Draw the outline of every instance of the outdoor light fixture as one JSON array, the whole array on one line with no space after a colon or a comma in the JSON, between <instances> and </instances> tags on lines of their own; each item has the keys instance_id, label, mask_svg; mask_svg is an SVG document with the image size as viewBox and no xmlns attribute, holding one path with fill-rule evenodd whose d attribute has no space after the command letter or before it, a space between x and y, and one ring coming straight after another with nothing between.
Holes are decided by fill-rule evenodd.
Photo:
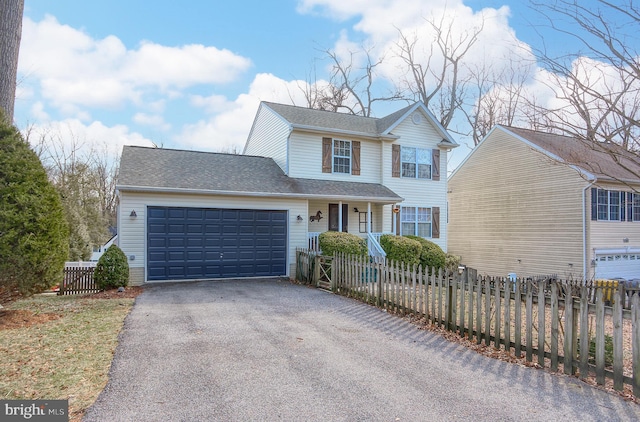
<instances>
[{"instance_id":1,"label":"outdoor light fixture","mask_svg":"<svg viewBox=\"0 0 640 422\"><path fill-rule=\"evenodd\" d=\"M359 211L357 207L355 207L353 208L354 212L358 213Z\"/></svg>"},{"instance_id":2,"label":"outdoor light fixture","mask_svg":"<svg viewBox=\"0 0 640 422\"><path fill-rule=\"evenodd\" d=\"M302 219L301 215L298 215L297 217L297 221L303 221L303 217Z\"/></svg>"},{"instance_id":3,"label":"outdoor light fixture","mask_svg":"<svg viewBox=\"0 0 640 422\"><path fill-rule=\"evenodd\" d=\"M136 211L134 210L132 210L130 214L130 218L136 218L137 216Z\"/></svg>"}]
</instances>

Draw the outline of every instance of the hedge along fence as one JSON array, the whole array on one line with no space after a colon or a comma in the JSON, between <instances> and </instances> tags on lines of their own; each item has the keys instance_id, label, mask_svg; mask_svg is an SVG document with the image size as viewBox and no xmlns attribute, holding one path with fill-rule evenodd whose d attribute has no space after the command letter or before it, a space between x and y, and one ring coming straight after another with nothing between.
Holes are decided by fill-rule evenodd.
<instances>
[{"instance_id":1,"label":"hedge along fence","mask_svg":"<svg viewBox=\"0 0 640 422\"><path fill-rule=\"evenodd\" d=\"M538 365L586 379L594 376L598 385L612 384L616 390L631 389L635 397L640 397L640 295L633 291L628 300L621 285L612 292L612 286L551 278L532 280L479 276L473 269L447 276L441 271L430 273L415 265L410 267L396 262L336 254L333 258L331 272L331 289L337 293L350 296L400 314L410 314L475 341L507 352L519 358L523 356L529 362L536 361ZM302 262L307 258L317 260L315 255L298 251L298 263ZM604 306L609 298L614 306ZM624 309L625 299L631 309ZM314 264L307 263L307 269Z\"/></svg>"}]
</instances>

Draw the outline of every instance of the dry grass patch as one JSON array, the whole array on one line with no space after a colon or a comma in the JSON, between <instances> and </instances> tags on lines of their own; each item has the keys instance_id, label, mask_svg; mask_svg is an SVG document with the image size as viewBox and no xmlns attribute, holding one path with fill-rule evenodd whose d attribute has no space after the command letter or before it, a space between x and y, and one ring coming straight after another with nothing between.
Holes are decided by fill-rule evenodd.
<instances>
[{"instance_id":1,"label":"dry grass patch","mask_svg":"<svg viewBox=\"0 0 640 422\"><path fill-rule=\"evenodd\" d=\"M0 317L0 399L69 399L71 420L79 420L85 409L93 403L108 381L108 373L122 325L135 300L130 297L119 297L96 300L90 297L56 296L39 296L15 302L8 306Z\"/></svg>"}]
</instances>

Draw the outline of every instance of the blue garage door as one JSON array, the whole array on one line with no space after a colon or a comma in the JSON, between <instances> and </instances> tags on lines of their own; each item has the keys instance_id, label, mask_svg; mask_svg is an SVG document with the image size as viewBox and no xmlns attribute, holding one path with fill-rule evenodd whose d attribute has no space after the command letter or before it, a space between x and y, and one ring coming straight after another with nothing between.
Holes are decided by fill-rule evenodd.
<instances>
[{"instance_id":1,"label":"blue garage door","mask_svg":"<svg viewBox=\"0 0 640 422\"><path fill-rule=\"evenodd\" d=\"M165 207L149 207L147 211L147 280L166 280L268 276L278 276L286 274L287 226L286 211Z\"/></svg>"}]
</instances>

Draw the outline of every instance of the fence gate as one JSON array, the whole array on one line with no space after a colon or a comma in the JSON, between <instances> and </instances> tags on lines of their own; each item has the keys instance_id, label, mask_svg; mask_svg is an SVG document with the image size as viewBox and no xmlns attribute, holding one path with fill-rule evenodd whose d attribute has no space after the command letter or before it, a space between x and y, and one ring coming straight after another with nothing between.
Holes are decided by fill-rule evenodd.
<instances>
[{"instance_id":1,"label":"fence gate","mask_svg":"<svg viewBox=\"0 0 640 422\"><path fill-rule=\"evenodd\" d=\"M333 257L318 255L315 259L315 271L316 273L314 278L316 282L316 286L324 289L331 290L332 286L331 276L332 272L331 269L332 267Z\"/></svg>"}]
</instances>

